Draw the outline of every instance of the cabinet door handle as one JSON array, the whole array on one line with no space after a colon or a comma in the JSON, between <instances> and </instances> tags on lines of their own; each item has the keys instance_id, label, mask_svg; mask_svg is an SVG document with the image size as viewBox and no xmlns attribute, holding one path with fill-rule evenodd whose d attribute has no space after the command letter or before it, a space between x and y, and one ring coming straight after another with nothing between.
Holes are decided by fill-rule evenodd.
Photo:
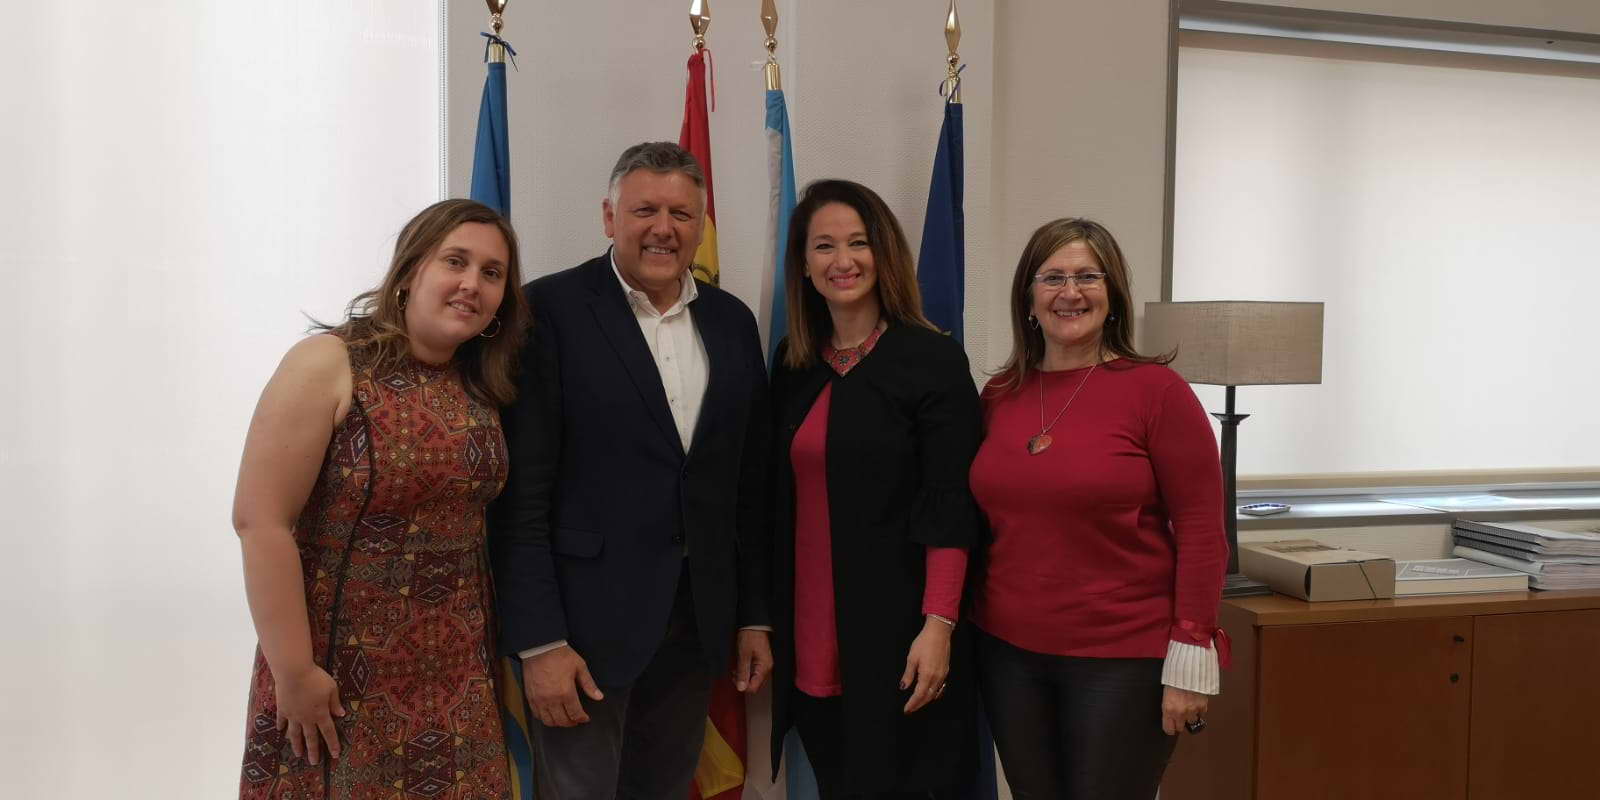
<instances>
[{"instance_id":1,"label":"cabinet door handle","mask_svg":"<svg viewBox=\"0 0 1600 800\"><path fill-rule=\"evenodd\" d=\"M1464 637L1458 634L1452 637L1455 643L1463 643L1466 641Z\"/></svg>"},{"instance_id":2,"label":"cabinet door handle","mask_svg":"<svg viewBox=\"0 0 1600 800\"><path fill-rule=\"evenodd\" d=\"M1460 678L1459 673L1450 673L1449 679L1451 683L1455 683L1459 682Z\"/></svg>"}]
</instances>

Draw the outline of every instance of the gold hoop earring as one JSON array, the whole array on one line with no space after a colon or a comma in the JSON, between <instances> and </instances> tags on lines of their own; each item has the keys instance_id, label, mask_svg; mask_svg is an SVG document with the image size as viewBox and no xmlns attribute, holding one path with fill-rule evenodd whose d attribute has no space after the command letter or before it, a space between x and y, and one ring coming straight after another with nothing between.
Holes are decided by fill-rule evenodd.
<instances>
[{"instance_id":1,"label":"gold hoop earring","mask_svg":"<svg viewBox=\"0 0 1600 800\"><path fill-rule=\"evenodd\" d=\"M404 311L406 307L407 292L404 288L396 289L395 296L396 302L399 310Z\"/></svg>"},{"instance_id":2,"label":"gold hoop earring","mask_svg":"<svg viewBox=\"0 0 1600 800\"><path fill-rule=\"evenodd\" d=\"M478 334L479 337L489 339L495 338L504 326L500 318L496 316L491 319L494 324L494 333L487 333L488 326L486 326L485 331Z\"/></svg>"}]
</instances>

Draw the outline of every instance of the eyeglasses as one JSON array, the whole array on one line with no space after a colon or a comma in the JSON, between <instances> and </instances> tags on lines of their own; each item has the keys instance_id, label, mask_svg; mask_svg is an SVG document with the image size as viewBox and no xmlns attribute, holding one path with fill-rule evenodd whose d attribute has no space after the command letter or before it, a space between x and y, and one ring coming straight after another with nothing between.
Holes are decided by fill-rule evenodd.
<instances>
[{"instance_id":1,"label":"eyeglasses","mask_svg":"<svg viewBox=\"0 0 1600 800\"><path fill-rule=\"evenodd\" d=\"M1089 272L1068 274L1059 272L1048 272L1033 276L1034 281L1052 289L1059 289L1063 287L1070 281L1075 284L1078 288L1083 289L1099 286L1108 274L1101 272Z\"/></svg>"}]
</instances>

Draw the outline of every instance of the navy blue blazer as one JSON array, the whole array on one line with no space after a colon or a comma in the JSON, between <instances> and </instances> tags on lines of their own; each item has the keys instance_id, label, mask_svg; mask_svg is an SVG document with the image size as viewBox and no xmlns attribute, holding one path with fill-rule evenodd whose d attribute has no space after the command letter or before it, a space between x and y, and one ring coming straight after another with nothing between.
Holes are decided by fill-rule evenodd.
<instances>
[{"instance_id":1,"label":"navy blue blazer","mask_svg":"<svg viewBox=\"0 0 1600 800\"><path fill-rule=\"evenodd\" d=\"M742 625L769 625L770 531L767 516L771 418L763 357L754 315L738 298L702 282L690 309L708 358L708 384L690 447L683 448L656 365L606 254L573 268L535 280L523 288L535 317L522 353L518 400L502 412L512 467L489 533L503 653L510 654L566 638L601 686L630 684L642 672L664 637L687 547L694 611L708 665L718 673L729 667L735 632Z\"/></svg>"}]
</instances>

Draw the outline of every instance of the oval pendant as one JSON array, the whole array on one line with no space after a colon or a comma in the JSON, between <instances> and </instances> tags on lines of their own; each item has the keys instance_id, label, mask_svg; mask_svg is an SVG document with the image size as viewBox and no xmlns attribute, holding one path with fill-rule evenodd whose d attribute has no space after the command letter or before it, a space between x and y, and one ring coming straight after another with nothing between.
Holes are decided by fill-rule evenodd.
<instances>
[{"instance_id":1,"label":"oval pendant","mask_svg":"<svg viewBox=\"0 0 1600 800\"><path fill-rule=\"evenodd\" d=\"M1041 433L1029 439L1027 445L1027 450L1030 455L1037 455L1045 450L1052 444L1053 440L1051 436L1047 434Z\"/></svg>"}]
</instances>

